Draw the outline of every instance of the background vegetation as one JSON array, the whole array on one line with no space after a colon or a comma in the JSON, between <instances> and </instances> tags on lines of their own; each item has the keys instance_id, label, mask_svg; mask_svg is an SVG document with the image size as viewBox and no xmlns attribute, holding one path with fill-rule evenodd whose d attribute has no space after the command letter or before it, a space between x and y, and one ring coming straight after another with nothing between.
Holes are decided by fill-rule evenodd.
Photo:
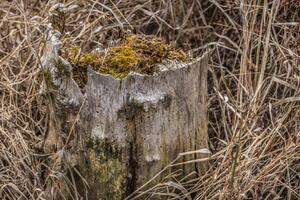
<instances>
[{"instance_id":1,"label":"background vegetation","mask_svg":"<svg viewBox=\"0 0 300 200\"><path fill-rule=\"evenodd\" d=\"M191 175L179 180L176 173L169 175L169 179L149 190L140 190L135 194L145 199L157 194L164 199L300 199L300 113L299 104L300 98L299 35L300 4L298 0L140 0L86 0L61 1L69 7L69 13L65 19L63 42L64 47L80 46L86 50L100 46L105 47L110 46L128 30L134 33L153 34L164 38L169 41L174 41L192 55L198 56L207 48L215 49L211 55L209 70L209 94L208 99L210 148L213 154L210 159L210 168L204 176L193 179ZM1 0L0 8L0 199L44 199L47 180L60 175L47 167L47 156L40 149L46 130L47 112L44 99L39 93L41 82L39 63L47 26L48 9L57 1L27 0ZM78 199L72 180L68 180L74 199ZM51 171L46 176L45 171Z\"/></svg>"}]
</instances>

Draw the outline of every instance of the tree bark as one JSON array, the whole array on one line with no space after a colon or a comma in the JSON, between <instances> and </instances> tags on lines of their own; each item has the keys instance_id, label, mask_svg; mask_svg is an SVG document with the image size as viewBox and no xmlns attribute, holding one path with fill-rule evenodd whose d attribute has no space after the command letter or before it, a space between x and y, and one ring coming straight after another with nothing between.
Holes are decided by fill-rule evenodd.
<instances>
[{"instance_id":1,"label":"tree bark","mask_svg":"<svg viewBox=\"0 0 300 200\"><path fill-rule=\"evenodd\" d=\"M60 45L58 32L50 28L44 53L42 59L42 67L44 72L47 92L49 99L49 113L50 117L47 136L44 145L45 152L53 154L52 158L60 161L61 165L56 165L52 168L63 174L67 168L76 167L89 184L88 199L120 199L124 198L150 179L170 162L177 158L179 153L208 147L206 108L208 53L190 63L184 64L170 61L160 65L161 72L153 76L131 73L123 79L116 79L109 75L100 74L89 68L88 73L88 81L85 87L84 95L72 78L72 69L70 64L58 55ZM59 192L52 191L63 190L66 194L69 189L64 184L62 178L57 178L49 184L49 196L58 200ZM189 164L187 165L180 165L169 170L182 169L183 175L195 170L199 172L205 170L203 165ZM180 157L179 161L194 159L202 155L196 154ZM79 191L83 195L84 191L78 185Z\"/></svg>"}]
</instances>

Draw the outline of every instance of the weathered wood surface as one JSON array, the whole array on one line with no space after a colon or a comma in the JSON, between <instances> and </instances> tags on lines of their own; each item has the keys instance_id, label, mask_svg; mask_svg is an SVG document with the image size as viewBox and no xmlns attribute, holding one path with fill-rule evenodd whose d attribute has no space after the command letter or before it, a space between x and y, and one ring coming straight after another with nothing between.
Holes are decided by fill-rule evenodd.
<instances>
[{"instance_id":1,"label":"weathered wood surface","mask_svg":"<svg viewBox=\"0 0 300 200\"><path fill-rule=\"evenodd\" d=\"M177 157L179 153L203 148L207 148L206 111L206 105L205 101L206 93L206 77L207 57L203 57L197 61L186 65L176 63L177 69L165 71L153 76L135 74L131 74L122 80L116 79L109 75L102 75L92 70L89 70L86 91L87 104L83 113L87 114L86 118L88 134L90 134L94 145L92 149L89 149L90 160L96 159L98 163L102 163L103 169L99 169L97 173L101 180L101 170L108 176L115 176L109 181L113 181L109 185L120 185L121 190L125 185L130 187L126 193L128 194L151 178L170 162ZM123 193L123 191L114 191L115 189L106 186L108 193ZM184 170L187 172L195 169L195 165L186 165ZM110 153L113 153L115 157L112 163L109 162L105 164L105 160L112 159ZM102 150L106 148L112 148L113 150L104 155ZM95 166L91 166L91 171L95 171ZM123 184L118 183L121 179Z\"/></svg>"},{"instance_id":2,"label":"weathered wood surface","mask_svg":"<svg viewBox=\"0 0 300 200\"><path fill-rule=\"evenodd\" d=\"M89 68L88 73L88 81L85 87L85 94L81 93L80 89L72 78L72 72L71 65L58 55L60 45L58 32L50 28L45 49L42 59L42 68L44 72L47 88L47 93L50 100L49 107L50 115L48 131L44 146L45 152L55 155L53 159L59 157L61 162L66 162L54 169L61 173L66 170L66 166L77 167L89 184L88 199L121 199L128 195L156 174L166 165L177 157L179 153L207 147L207 131L206 108L208 53L188 64L182 64L174 62L168 62L161 65L162 71L158 74L151 76L132 73L122 80L116 79L109 75L102 75ZM198 167L194 164L180 166L185 174ZM56 189L50 188L58 184L54 182L50 184L49 195L58 200L59 194L53 193ZM67 190L58 178L59 186L63 190ZM182 159L190 159L197 158L197 154L188 157ZM84 193L81 186L78 190Z\"/></svg>"}]
</instances>

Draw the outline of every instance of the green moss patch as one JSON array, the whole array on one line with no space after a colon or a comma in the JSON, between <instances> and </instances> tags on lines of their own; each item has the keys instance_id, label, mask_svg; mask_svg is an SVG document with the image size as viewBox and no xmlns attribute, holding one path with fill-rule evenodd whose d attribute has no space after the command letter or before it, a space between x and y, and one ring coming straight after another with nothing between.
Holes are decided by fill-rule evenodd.
<instances>
[{"instance_id":1,"label":"green moss patch","mask_svg":"<svg viewBox=\"0 0 300 200\"><path fill-rule=\"evenodd\" d=\"M126 150L119 145L117 141L105 139L104 140L90 141L88 150L87 154L89 162L80 166L80 170L82 174L85 178L89 184L89 199L109 199L116 200L121 199L125 197L128 168L126 161L124 161L122 157L122 152Z\"/></svg>"},{"instance_id":2,"label":"green moss patch","mask_svg":"<svg viewBox=\"0 0 300 200\"><path fill-rule=\"evenodd\" d=\"M152 36L132 35L128 35L116 45L103 52L81 52L80 47L74 47L68 50L67 59L73 66L73 72L75 80L78 80L80 86L87 81L86 72L88 66L91 66L94 70L104 74L108 74L121 79L127 76L131 71L150 75L158 71L157 64L162 62L164 59L177 60L184 63L187 59L186 54L181 49L177 49L174 44L167 44L163 39Z\"/></svg>"}]
</instances>

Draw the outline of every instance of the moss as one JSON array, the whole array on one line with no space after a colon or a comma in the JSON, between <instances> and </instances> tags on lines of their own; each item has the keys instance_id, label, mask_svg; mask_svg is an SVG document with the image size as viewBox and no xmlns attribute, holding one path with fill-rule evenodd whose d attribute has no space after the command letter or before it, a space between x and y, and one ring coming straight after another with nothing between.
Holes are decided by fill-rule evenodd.
<instances>
[{"instance_id":1,"label":"moss","mask_svg":"<svg viewBox=\"0 0 300 200\"><path fill-rule=\"evenodd\" d=\"M72 47L74 48L70 48L68 54L67 59L71 64L73 67L73 77L77 84L78 84L80 88L83 88L87 82L87 70L88 66L90 66L94 68L99 65L102 61L100 55L91 53L81 53L79 47Z\"/></svg>"},{"instance_id":2,"label":"moss","mask_svg":"<svg viewBox=\"0 0 300 200\"><path fill-rule=\"evenodd\" d=\"M122 161L122 152L125 151L117 142L112 140L104 139L90 142L90 146L87 154L89 162L87 165L81 167L82 174L87 180L90 185L88 186L90 187L89 198L94 199L123 199L126 192L127 168L126 162Z\"/></svg>"},{"instance_id":3,"label":"moss","mask_svg":"<svg viewBox=\"0 0 300 200\"><path fill-rule=\"evenodd\" d=\"M91 66L94 70L104 74L109 74L117 78L124 78L132 71L144 74L152 75L154 72L158 72L157 64L162 62L165 59L177 60L183 62L187 61L187 56L181 49L177 49L174 44L168 44L160 38L152 36L132 35L128 35L115 46L111 48L106 52L81 52L79 47L70 48L66 57L73 66L73 72L75 80L77 79L80 85L84 85L87 80L86 73L88 66Z\"/></svg>"},{"instance_id":4,"label":"moss","mask_svg":"<svg viewBox=\"0 0 300 200\"><path fill-rule=\"evenodd\" d=\"M47 68L44 72L44 76L45 80L47 83L47 84L51 82L52 81L52 77L50 72Z\"/></svg>"},{"instance_id":5,"label":"moss","mask_svg":"<svg viewBox=\"0 0 300 200\"><path fill-rule=\"evenodd\" d=\"M105 74L110 74L117 78L122 78L128 75L129 72L137 65L140 60L139 56L133 47L131 46L123 45L125 46L116 47L112 48L108 54L105 63L104 67L99 66L98 71Z\"/></svg>"},{"instance_id":6,"label":"moss","mask_svg":"<svg viewBox=\"0 0 300 200\"><path fill-rule=\"evenodd\" d=\"M53 83L53 79L52 81L53 78L50 71L48 70L50 69L45 69L43 72L44 79L47 87L48 88L47 91L53 90L57 89L56 88Z\"/></svg>"}]
</instances>

